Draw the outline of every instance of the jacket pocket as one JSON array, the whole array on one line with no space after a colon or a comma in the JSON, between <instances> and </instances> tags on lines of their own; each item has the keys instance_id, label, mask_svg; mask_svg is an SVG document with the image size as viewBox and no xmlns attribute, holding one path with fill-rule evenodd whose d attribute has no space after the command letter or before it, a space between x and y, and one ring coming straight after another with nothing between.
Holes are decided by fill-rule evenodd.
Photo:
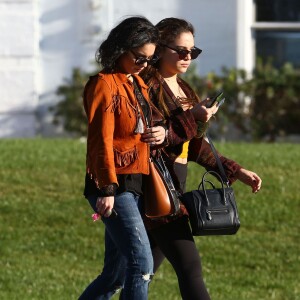
<instances>
[{"instance_id":1,"label":"jacket pocket","mask_svg":"<svg viewBox=\"0 0 300 300\"><path fill-rule=\"evenodd\" d=\"M116 149L114 149L114 157L115 167L118 168L122 168L127 166L133 163L138 157L138 153L136 147L137 146L125 151L120 151Z\"/></svg>"}]
</instances>

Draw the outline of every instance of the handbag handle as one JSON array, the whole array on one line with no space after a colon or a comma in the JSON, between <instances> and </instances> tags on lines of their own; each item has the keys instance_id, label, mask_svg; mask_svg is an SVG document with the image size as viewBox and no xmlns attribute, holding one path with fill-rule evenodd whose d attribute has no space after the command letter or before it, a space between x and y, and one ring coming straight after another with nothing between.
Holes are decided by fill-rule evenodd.
<instances>
[{"instance_id":1,"label":"handbag handle","mask_svg":"<svg viewBox=\"0 0 300 300\"><path fill-rule=\"evenodd\" d=\"M209 144L214 155L220 172L220 174L216 173L218 172L213 172L219 175L218 176L221 180L222 184L225 183L228 188L229 186L229 181L226 175L225 171L218 155L213 143L211 139L206 132L206 136L208 140Z\"/></svg>"},{"instance_id":2,"label":"handbag handle","mask_svg":"<svg viewBox=\"0 0 300 300\"><path fill-rule=\"evenodd\" d=\"M215 189L215 185L214 187L213 183L206 179L205 178L208 174L212 174L219 178L222 186L222 191L224 202L225 205L226 203L226 199L225 192L224 183L220 174L214 171L206 171L203 176L201 181L198 187L198 191L199 190L201 186L204 193L207 204L208 206L209 204L209 199L207 195L207 192L205 186L205 182L209 182L213 187L213 189Z\"/></svg>"}]
</instances>

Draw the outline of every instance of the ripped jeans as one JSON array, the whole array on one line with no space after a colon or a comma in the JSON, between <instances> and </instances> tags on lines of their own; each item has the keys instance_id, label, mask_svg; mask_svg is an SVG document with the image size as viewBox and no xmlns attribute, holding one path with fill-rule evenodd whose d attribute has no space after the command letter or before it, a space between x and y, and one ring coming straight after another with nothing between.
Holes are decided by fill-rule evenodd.
<instances>
[{"instance_id":1,"label":"ripped jeans","mask_svg":"<svg viewBox=\"0 0 300 300\"><path fill-rule=\"evenodd\" d=\"M112 218L108 218L102 217L102 220L105 225L105 249L104 266L101 273L85 290L79 298L79 300L103 300L110 299L117 290L123 287L123 299L138 300L143 300L148 298L148 286L153 273L153 260L149 241L139 209L142 199L141 197L129 192L125 192L115 196L114 208L119 216ZM87 198L95 212L97 196L91 196Z\"/></svg>"}]
</instances>

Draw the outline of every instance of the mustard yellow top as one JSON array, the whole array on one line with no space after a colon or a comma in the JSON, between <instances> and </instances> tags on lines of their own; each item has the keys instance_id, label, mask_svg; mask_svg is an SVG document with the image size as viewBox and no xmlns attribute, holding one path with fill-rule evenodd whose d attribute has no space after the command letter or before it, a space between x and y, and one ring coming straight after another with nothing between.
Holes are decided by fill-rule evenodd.
<instances>
[{"instance_id":1,"label":"mustard yellow top","mask_svg":"<svg viewBox=\"0 0 300 300\"><path fill-rule=\"evenodd\" d=\"M181 154L178 156L181 158L186 158L188 157L188 153L189 141L188 141L183 144L183 148Z\"/></svg>"}]
</instances>

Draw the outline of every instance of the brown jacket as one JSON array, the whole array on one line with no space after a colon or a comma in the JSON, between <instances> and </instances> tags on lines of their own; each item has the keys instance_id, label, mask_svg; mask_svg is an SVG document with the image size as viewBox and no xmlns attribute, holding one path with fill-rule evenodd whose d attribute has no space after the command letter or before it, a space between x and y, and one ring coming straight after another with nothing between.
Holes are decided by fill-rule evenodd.
<instances>
[{"instance_id":1,"label":"brown jacket","mask_svg":"<svg viewBox=\"0 0 300 300\"><path fill-rule=\"evenodd\" d=\"M150 96L153 103L159 108L158 99L158 95L160 91L163 91L164 101L170 112L170 115L167 119L167 124L168 128L172 128L174 130L169 130L168 138L169 146L165 148L165 158L176 186L179 188L176 176L173 168L175 159L181 154L183 143L188 140L190 141L188 153L188 161L192 161L197 163L202 166L207 170L219 171L216 160L211 150L209 143L203 138L196 138L197 130L197 124L190 110L183 111L179 102L174 95L173 100L165 90L161 82L163 78L155 78L155 82L150 90ZM232 184L236 179L237 170L238 172L241 167L238 163L225 157L218 153L220 159L230 184ZM191 97L189 90L184 84L182 79L178 78L179 83L187 95Z\"/></svg>"},{"instance_id":2,"label":"brown jacket","mask_svg":"<svg viewBox=\"0 0 300 300\"><path fill-rule=\"evenodd\" d=\"M99 189L110 184L114 183L118 184L117 178L117 174L134 174L138 173L149 174L149 156L150 150L148 144L141 142L140 135L134 133L137 123L138 110L137 107L141 109L135 96L132 82L128 79L126 75L121 73L107 74L100 72L98 75L91 76L85 87L84 94L84 107L88 120L88 132L87 145L86 170L90 177L93 178L96 184ZM149 102L149 97L147 91L147 87L143 81L139 76L135 76L141 91L145 99ZM162 115L154 107L156 119L162 121ZM143 123L146 128L145 121L142 114Z\"/></svg>"}]
</instances>

